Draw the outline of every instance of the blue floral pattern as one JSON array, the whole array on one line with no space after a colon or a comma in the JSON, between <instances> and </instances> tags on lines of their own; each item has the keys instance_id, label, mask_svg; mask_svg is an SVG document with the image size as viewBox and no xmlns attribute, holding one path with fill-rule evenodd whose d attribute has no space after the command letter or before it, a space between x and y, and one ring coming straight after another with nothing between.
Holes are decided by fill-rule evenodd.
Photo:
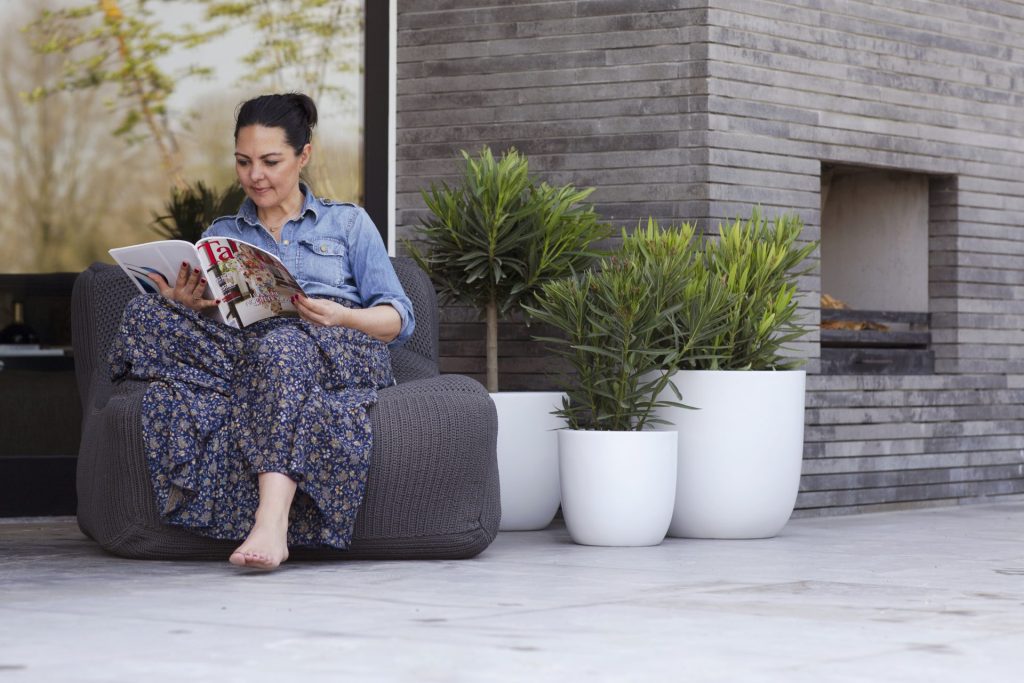
<instances>
[{"instance_id":1,"label":"blue floral pattern","mask_svg":"<svg viewBox=\"0 0 1024 683\"><path fill-rule=\"evenodd\" d=\"M241 540L249 533L258 503L257 473L283 472L299 483L289 525L289 545L349 547L354 522L364 495L372 442L368 409L377 402L377 390L393 383L387 345L353 329L320 326L295 318L274 317L240 330L207 319L158 295L139 295L128 304L109 357L113 377L149 381L141 406L144 445L161 519L208 537Z\"/></svg>"}]
</instances>

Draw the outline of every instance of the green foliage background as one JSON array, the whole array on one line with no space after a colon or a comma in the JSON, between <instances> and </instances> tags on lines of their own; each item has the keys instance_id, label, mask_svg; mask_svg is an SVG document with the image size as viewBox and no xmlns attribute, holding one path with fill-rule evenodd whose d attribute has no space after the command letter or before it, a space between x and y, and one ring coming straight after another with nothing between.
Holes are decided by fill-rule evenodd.
<instances>
[{"instance_id":1,"label":"green foliage background","mask_svg":"<svg viewBox=\"0 0 1024 683\"><path fill-rule=\"evenodd\" d=\"M21 186L0 222L0 269L7 273L81 269L94 260L106 260L108 247L155 239L150 223L171 199L171 188L184 189L200 181L220 193L233 181L233 115L239 102L258 93L300 89L319 97L321 116L310 179L316 193L341 200L362 202L361 80L363 35L362 0L244 0L235 3L206 0L42 0L2 6L5 22L0 28L0 151L10 163L0 171L0 179L8 188ZM227 57L196 59L213 39L226 35ZM228 66L240 62L243 77L226 80L216 69Z\"/></svg>"}]
</instances>

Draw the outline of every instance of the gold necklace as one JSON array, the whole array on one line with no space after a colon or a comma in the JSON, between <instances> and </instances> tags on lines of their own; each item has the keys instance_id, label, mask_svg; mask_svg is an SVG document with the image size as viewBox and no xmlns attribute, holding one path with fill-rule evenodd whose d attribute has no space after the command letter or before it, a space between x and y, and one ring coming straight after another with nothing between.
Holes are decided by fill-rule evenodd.
<instances>
[{"instance_id":1,"label":"gold necklace","mask_svg":"<svg viewBox=\"0 0 1024 683\"><path fill-rule=\"evenodd\" d=\"M297 218L299 214L297 213L289 217L286 217L285 219L275 226L271 226L265 221L261 220L261 221L266 229L273 234L277 234L278 232L282 230L283 226L288 223L288 222Z\"/></svg>"}]
</instances>

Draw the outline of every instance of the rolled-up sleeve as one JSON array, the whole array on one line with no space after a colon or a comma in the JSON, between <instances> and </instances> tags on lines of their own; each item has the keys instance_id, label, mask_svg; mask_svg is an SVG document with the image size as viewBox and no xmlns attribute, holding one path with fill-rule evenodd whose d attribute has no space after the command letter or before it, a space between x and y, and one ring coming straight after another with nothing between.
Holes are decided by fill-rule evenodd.
<instances>
[{"instance_id":1,"label":"rolled-up sleeve","mask_svg":"<svg viewBox=\"0 0 1024 683\"><path fill-rule=\"evenodd\" d=\"M353 224L348 239L351 272L364 307L367 308L378 305L389 304L399 313L401 320L401 328L397 337L389 343L390 348L400 346L412 335L415 328L415 319L411 302L405 293L395 272L380 234L368 214L363 209L359 209L359 214Z\"/></svg>"}]
</instances>

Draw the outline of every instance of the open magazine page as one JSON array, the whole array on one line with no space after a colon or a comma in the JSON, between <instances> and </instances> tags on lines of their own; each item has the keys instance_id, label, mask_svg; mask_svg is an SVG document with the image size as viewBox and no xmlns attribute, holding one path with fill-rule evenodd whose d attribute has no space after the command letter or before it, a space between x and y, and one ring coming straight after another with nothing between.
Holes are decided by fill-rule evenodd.
<instances>
[{"instance_id":1,"label":"open magazine page","mask_svg":"<svg viewBox=\"0 0 1024 683\"><path fill-rule=\"evenodd\" d=\"M216 281L221 301L219 308L227 324L241 328L268 317L279 315L298 317L298 313L290 300L296 294L303 294L302 288L281 262L274 255L247 243L221 237L211 237L200 240L196 245L210 281Z\"/></svg>"},{"instance_id":2,"label":"open magazine page","mask_svg":"<svg viewBox=\"0 0 1024 683\"><path fill-rule=\"evenodd\" d=\"M188 262L192 268L201 268L198 252L193 244L183 240L164 240L112 249L108 252L128 275L139 290L144 293L159 293L157 286L147 275L154 273L161 274L171 285L176 281L182 262Z\"/></svg>"},{"instance_id":3,"label":"open magazine page","mask_svg":"<svg viewBox=\"0 0 1024 683\"><path fill-rule=\"evenodd\" d=\"M209 267L192 243L182 240L163 240L113 249L108 252L128 275L139 290L144 293L160 293L157 285L148 275L153 274L160 274L172 285L176 282L183 262L188 263L190 267L206 272L207 286L204 292L204 297L213 299L221 297L216 285L208 273ZM220 311L210 308L204 313L209 317L226 323Z\"/></svg>"}]
</instances>

